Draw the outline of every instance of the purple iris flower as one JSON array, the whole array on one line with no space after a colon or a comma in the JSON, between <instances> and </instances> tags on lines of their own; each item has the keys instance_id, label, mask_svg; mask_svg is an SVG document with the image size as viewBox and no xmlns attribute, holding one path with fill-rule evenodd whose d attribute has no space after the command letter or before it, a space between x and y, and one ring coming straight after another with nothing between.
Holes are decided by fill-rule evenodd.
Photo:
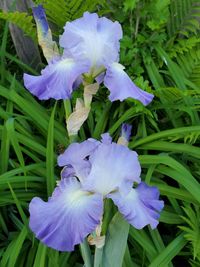
<instances>
[{"instance_id":1,"label":"purple iris flower","mask_svg":"<svg viewBox=\"0 0 200 267\"><path fill-rule=\"evenodd\" d=\"M124 71L124 67L119 62L119 53L120 45L119 41L122 37L122 30L121 26L118 22L114 22L104 17L99 18L96 13L85 12L82 17L71 22L67 22L64 28L64 32L60 37L59 45L63 48L63 53L58 57L52 59L47 67L43 69L40 76L35 76L24 74L24 83L26 88L34 95L43 100L51 98L57 99L69 99L74 89L75 89L79 86L83 76L88 76L96 79L98 83L104 82L104 84L110 91L109 99L112 101L118 100L122 101L129 97L136 99L146 105L152 101L153 95L142 90L135 85ZM36 20L44 21L44 17L43 12L34 12ZM42 9L42 7L38 5L37 9ZM42 18L38 17L41 13Z\"/></svg>"},{"instance_id":2,"label":"purple iris flower","mask_svg":"<svg viewBox=\"0 0 200 267\"><path fill-rule=\"evenodd\" d=\"M33 198L29 206L30 216L30 227L39 239L48 246L61 251L72 251L75 245L81 243L86 236L94 231L101 221L103 214L103 201L106 197L112 199L114 203L127 221L139 230L150 223L152 229L156 228L158 224L159 213L163 207L163 201L159 200L159 190L155 187L151 187L142 182L140 178L141 169L136 152L132 151L125 146L114 143L108 133L102 136L101 142L93 139L89 139L81 143L74 143L69 146L64 153L58 157L58 164L65 167L61 174L62 178L57 187L54 191L52 197L46 202L37 197ZM136 188L132 187L133 183L139 184Z\"/></svg>"}]
</instances>

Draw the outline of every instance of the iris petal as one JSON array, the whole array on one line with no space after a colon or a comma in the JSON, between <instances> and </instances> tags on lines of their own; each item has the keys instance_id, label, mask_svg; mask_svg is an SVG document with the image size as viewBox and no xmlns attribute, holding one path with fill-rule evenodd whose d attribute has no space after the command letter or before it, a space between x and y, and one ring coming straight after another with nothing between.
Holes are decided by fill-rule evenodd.
<instances>
[{"instance_id":1,"label":"iris petal","mask_svg":"<svg viewBox=\"0 0 200 267\"><path fill-rule=\"evenodd\" d=\"M99 144L99 142L93 139L89 139L81 143L74 143L69 146L65 151L65 152L58 157L58 165L61 166L71 166L74 168L76 175L82 181L88 175L91 166L89 161L84 159L87 157L96 149Z\"/></svg>"},{"instance_id":2,"label":"iris petal","mask_svg":"<svg viewBox=\"0 0 200 267\"><path fill-rule=\"evenodd\" d=\"M75 245L81 243L88 234L95 230L100 221L103 211L103 202L102 197L98 194L93 194L86 192L81 189L80 184L75 178L68 178L61 181L59 185L55 190L51 198L50 197L47 203L36 197L32 200L29 207L30 215L30 229L37 235L35 236L48 246L57 250L64 251L72 251Z\"/></svg>"},{"instance_id":3,"label":"iris petal","mask_svg":"<svg viewBox=\"0 0 200 267\"><path fill-rule=\"evenodd\" d=\"M145 105L148 105L152 100L154 96L153 95L142 90L135 85L124 71L124 67L120 64L115 62L107 67L106 75L105 76L104 80L104 84L110 91L109 99L112 101L118 100L122 101L125 99L130 97L140 101L141 102Z\"/></svg>"},{"instance_id":4,"label":"iris petal","mask_svg":"<svg viewBox=\"0 0 200 267\"><path fill-rule=\"evenodd\" d=\"M81 61L77 62L72 59L63 59L56 62L49 64L42 72L41 76L35 76L24 74L24 82L25 86L32 94L36 96L41 100L46 100L50 98L53 98L57 100L62 99L69 99L74 88L74 84L76 83L77 79L79 79L80 75L88 71L89 69L88 61Z\"/></svg>"},{"instance_id":5,"label":"iris petal","mask_svg":"<svg viewBox=\"0 0 200 267\"><path fill-rule=\"evenodd\" d=\"M105 18L99 18L97 14L85 12L82 18L67 23L64 28L64 32L60 39L60 45L65 49L64 52L67 56L72 56L77 59L86 58L90 60L91 66L97 68L103 65L111 63L118 60L119 48L119 41L122 37L122 30L120 24L117 22L113 22Z\"/></svg>"},{"instance_id":6,"label":"iris petal","mask_svg":"<svg viewBox=\"0 0 200 267\"><path fill-rule=\"evenodd\" d=\"M101 135L101 142L105 144L111 144L112 142L112 138L109 133L105 133Z\"/></svg>"},{"instance_id":7,"label":"iris petal","mask_svg":"<svg viewBox=\"0 0 200 267\"><path fill-rule=\"evenodd\" d=\"M157 188L148 186L144 183L140 183L136 189L132 189L128 195L124 196L117 192L110 194L108 197L112 199L126 220L137 229L140 229L149 224L150 224L151 228L153 229L157 227L158 223L159 216L159 212L163 209L164 204L163 201L159 200L159 192Z\"/></svg>"},{"instance_id":8,"label":"iris petal","mask_svg":"<svg viewBox=\"0 0 200 267\"><path fill-rule=\"evenodd\" d=\"M100 144L96 149L89 159L91 163L91 170L88 176L84 181L83 187L87 190L100 193L104 195L104 196L114 190L121 189L126 191L130 190L133 182L140 182L140 178L141 168L138 160L137 153L128 149L127 147L106 141L106 142Z\"/></svg>"}]
</instances>

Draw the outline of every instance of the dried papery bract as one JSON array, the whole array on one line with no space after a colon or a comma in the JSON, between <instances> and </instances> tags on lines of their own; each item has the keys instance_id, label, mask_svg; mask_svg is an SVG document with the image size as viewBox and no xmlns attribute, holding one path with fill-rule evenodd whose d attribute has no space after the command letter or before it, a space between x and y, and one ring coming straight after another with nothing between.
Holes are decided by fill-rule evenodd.
<instances>
[{"instance_id":1,"label":"dried papery bract","mask_svg":"<svg viewBox=\"0 0 200 267\"><path fill-rule=\"evenodd\" d=\"M76 101L76 106L74 112L70 114L66 121L68 134L70 136L75 136L79 133L78 132L83 124L87 119L91 108L91 104L93 95L97 92L99 88L99 84L98 83L94 83L94 84L85 85L84 88L84 96L83 94L84 99L85 100L83 100L79 98Z\"/></svg>"},{"instance_id":2,"label":"dried papery bract","mask_svg":"<svg viewBox=\"0 0 200 267\"><path fill-rule=\"evenodd\" d=\"M97 92L99 88L99 84L98 83L94 83L94 84L85 85L84 90L84 101L85 107L90 107L92 100L93 94L94 96Z\"/></svg>"},{"instance_id":3,"label":"dried papery bract","mask_svg":"<svg viewBox=\"0 0 200 267\"><path fill-rule=\"evenodd\" d=\"M90 112L90 108L89 107L85 107L84 103L82 99L78 98L76 101L76 106L74 112L70 114L66 121L67 125L67 129L69 137L70 136L76 136L81 127L86 120L87 120L89 112Z\"/></svg>"}]
</instances>

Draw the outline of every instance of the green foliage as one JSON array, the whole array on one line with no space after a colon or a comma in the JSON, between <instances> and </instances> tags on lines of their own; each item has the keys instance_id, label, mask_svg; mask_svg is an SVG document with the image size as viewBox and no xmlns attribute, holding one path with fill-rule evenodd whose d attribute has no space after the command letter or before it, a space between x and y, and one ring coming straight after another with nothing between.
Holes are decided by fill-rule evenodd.
<instances>
[{"instance_id":1,"label":"green foliage","mask_svg":"<svg viewBox=\"0 0 200 267\"><path fill-rule=\"evenodd\" d=\"M187 36L191 33L196 35L199 30L199 26L200 10L199 1L197 0L171 0L170 11L170 19L168 25L168 32L170 37L172 37L175 35L180 34L186 36Z\"/></svg>"},{"instance_id":2,"label":"green foliage","mask_svg":"<svg viewBox=\"0 0 200 267\"><path fill-rule=\"evenodd\" d=\"M196 46L195 48L191 49L187 52L182 55L179 55L179 57L177 57L177 61L182 68L186 78L196 85L196 88L198 88L196 91L196 95L198 94L199 96L200 78L200 46Z\"/></svg>"},{"instance_id":3,"label":"green foliage","mask_svg":"<svg viewBox=\"0 0 200 267\"><path fill-rule=\"evenodd\" d=\"M192 49L196 47L200 42L200 38L196 37L197 36L193 36L187 39L178 39L177 42L170 47L172 49L168 52L170 53L170 57L172 58L176 57L176 58L180 55L178 54L183 54L190 51Z\"/></svg>"},{"instance_id":4,"label":"green foliage","mask_svg":"<svg viewBox=\"0 0 200 267\"><path fill-rule=\"evenodd\" d=\"M184 236L191 244L193 256L193 259L196 260L200 261L200 211L198 206L193 206L195 207L189 206L187 206L183 208L184 211L186 216L181 216L184 221L187 225L188 226L180 226L179 228L185 232L184 235Z\"/></svg>"},{"instance_id":5,"label":"green foliage","mask_svg":"<svg viewBox=\"0 0 200 267\"><path fill-rule=\"evenodd\" d=\"M82 15L85 11L89 11L91 12L96 10L98 5L102 5L105 4L105 1L95 0L94 1L88 0L82 1L84 0L54 0L56 1L48 0L35 0L36 4L42 4L44 7L46 11L48 18L54 23L62 29L62 28L68 20L69 21L70 21L82 16Z\"/></svg>"},{"instance_id":6,"label":"green foliage","mask_svg":"<svg viewBox=\"0 0 200 267\"><path fill-rule=\"evenodd\" d=\"M160 1L161 0L157 0L152 2L147 7L147 11L148 9L151 19L147 21L147 23L148 27L152 30L156 30L160 29L163 25L165 25L168 20L169 16L169 9L168 7L170 3L170 0L166 0Z\"/></svg>"},{"instance_id":7,"label":"green foliage","mask_svg":"<svg viewBox=\"0 0 200 267\"><path fill-rule=\"evenodd\" d=\"M22 29L25 34L29 36L35 41L36 39L36 30L35 25L34 25L32 16L30 16L26 13L24 12L20 12L16 11L14 12L0 12L0 19L2 19L17 25L18 27Z\"/></svg>"},{"instance_id":8,"label":"green foliage","mask_svg":"<svg viewBox=\"0 0 200 267\"><path fill-rule=\"evenodd\" d=\"M124 3L124 11L126 12L130 10L131 12L136 6L136 4L140 1L138 0L125 0Z\"/></svg>"}]
</instances>

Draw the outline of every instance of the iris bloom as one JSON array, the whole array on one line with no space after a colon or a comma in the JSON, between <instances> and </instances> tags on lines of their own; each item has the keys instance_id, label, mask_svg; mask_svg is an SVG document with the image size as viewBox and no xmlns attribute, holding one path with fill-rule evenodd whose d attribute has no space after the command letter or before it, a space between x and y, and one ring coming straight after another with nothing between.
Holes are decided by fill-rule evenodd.
<instances>
[{"instance_id":1,"label":"iris bloom","mask_svg":"<svg viewBox=\"0 0 200 267\"><path fill-rule=\"evenodd\" d=\"M57 187L54 191L52 197L46 202L37 197L33 198L29 206L30 216L30 227L39 239L48 246L61 251L72 251L75 245L81 243L86 236L94 231L101 221L103 214L103 200L106 198L112 199L125 219L135 228L140 229L149 224L153 230L158 224L159 212L163 207L163 201L159 201L159 190L155 187L151 187L142 182L140 178L141 169L136 152L132 151L127 147L113 142L109 134L103 134L100 142L94 139L89 139L81 143L74 143L69 146L64 153L59 156L58 161L59 166L64 166L62 173L62 178ZM132 188L134 182L138 184L137 188Z\"/></svg>"},{"instance_id":2,"label":"iris bloom","mask_svg":"<svg viewBox=\"0 0 200 267\"><path fill-rule=\"evenodd\" d=\"M124 70L124 66L119 63L119 53L120 45L119 41L122 37L122 30L121 26L118 22L114 22L104 17L99 18L96 13L85 12L82 17L71 22L67 22L64 28L64 32L60 37L59 43L64 52L59 55L54 43L49 39L49 29L42 6L38 6L33 9L35 20L41 32L39 36L42 43L43 51L48 54L46 57L49 64L42 71L40 76L35 76L24 74L24 82L25 86L30 92L41 100L45 100L50 98L59 99L67 99L71 97L73 90L77 88L82 81L83 77L95 78L98 83L103 83L110 91L109 99L112 101L118 100L122 101L129 97L136 99L146 105L152 101L153 95L138 88L131 80ZM49 50L52 54L50 58ZM46 44L46 49L44 44Z\"/></svg>"}]
</instances>

